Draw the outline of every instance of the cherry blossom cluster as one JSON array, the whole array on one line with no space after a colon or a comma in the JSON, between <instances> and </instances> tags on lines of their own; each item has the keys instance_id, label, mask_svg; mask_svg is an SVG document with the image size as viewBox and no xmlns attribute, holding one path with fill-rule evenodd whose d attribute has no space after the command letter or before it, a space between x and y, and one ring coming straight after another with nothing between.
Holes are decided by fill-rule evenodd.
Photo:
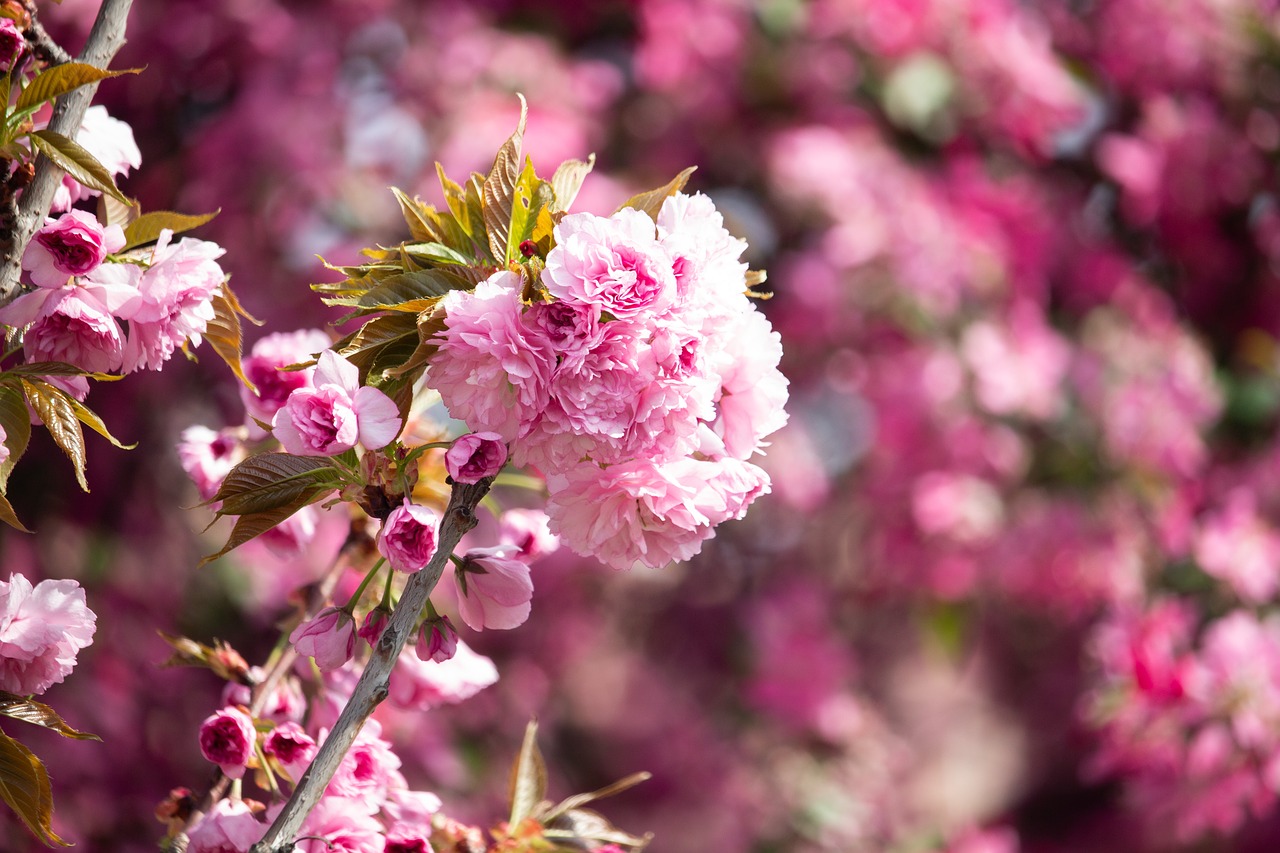
<instances>
[{"instance_id":1,"label":"cherry blossom cluster","mask_svg":"<svg viewBox=\"0 0 1280 853\"><path fill-rule=\"evenodd\" d=\"M786 420L787 381L779 370L780 340L746 294L745 242L731 237L709 197L678 193L666 199L655 221L638 210L624 209L607 218L583 212L565 216L555 228L555 242L540 278L543 295L528 305L522 298L523 278L511 272L497 273L471 291L453 291L443 299L447 325L427 377L453 415L478 432L492 432L510 444L513 462L538 467L547 478L551 527L572 550L621 569L639 562L656 567L695 555L720 522L742 516L750 502L770 489L768 475L749 460Z\"/></svg>"},{"instance_id":2,"label":"cherry blossom cluster","mask_svg":"<svg viewBox=\"0 0 1280 853\"><path fill-rule=\"evenodd\" d=\"M51 685L61 683L75 666L78 652L92 643L96 626L96 615L87 606L85 592L75 580L43 580L33 586L22 574L13 574L8 581L0 581L0 689L21 696L44 693Z\"/></svg>"}]
</instances>

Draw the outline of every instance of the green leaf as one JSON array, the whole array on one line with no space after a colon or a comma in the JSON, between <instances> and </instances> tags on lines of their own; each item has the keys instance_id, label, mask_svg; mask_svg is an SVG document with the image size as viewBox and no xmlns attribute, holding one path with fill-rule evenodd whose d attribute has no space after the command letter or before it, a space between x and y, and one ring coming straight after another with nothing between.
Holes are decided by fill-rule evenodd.
<instances>
[{"instance_id":1,"label":"green leaf","mask_svg":"<svg viewBox=\"0 0 1280 853\"><path fill-rule=\"evenodd\" d=\"M510 825L515 826L532 814L536 806L545 798L547 785L547 774L544 760L536 742L537 726L536 720L531 720L527 725L520 752L512 768L509 780Z\"/></svg>"},{"instance_id":2,"label":"green leaf","mask_svg":"<svg viewBox=\"0 0 1280 853\"><path fill-rule=\"evenodd\" d=\"M154 242L159 239L162 231L167 229L176 234L192 230L214 219L220 212L220 208L210 213L198 215L189 215L168 211L156 211L144 214L131 221L124 229L126 244L123 251Z\"/></svg>"},{"instance_id":3,"label":"green leaf","mask_svg":"<svg viewBox=\"0 0 1280 853\"><path fill-rule=\"evenodd\" d=\"M286 453L270 452L252 456L238 463L228 474L215 495L205 503L221 502L221 506L217 511L219 515L245 515L265 512L293 503L301 494L320 488L330 492L343 484L342 473L325 457L296 456Z\"/></svg>"},{"instance_id":4,"label":"green leaf","mask_svg":"<svg viewBox=\"0 0 1280 853\"><path fill-rule=\"evenodd\" d=\"M18 518L15 511L12 506L4 495L0 493L0 521L14 528L26 533L32 533L32 531L25 527Z\"/></svg>"},{"instance_id":5,"label":"green leaf","mask_svg":"<svg viewBox=\"0 0 1280 853\"><path fill-rule=\"evenodd\" d=\"M76 739L102 741L97 735L79 731L68 725L54 709L49 706L25 697L4 691L0 691L0 715L53 730L65 737Z\"/></svg>"},{"instance_id":6,"label":"green leaf","mask_svg":"<svg viewBox=\"0 0 1280 853\"><path fill-rule=\"evenodd\" d=\"M141 208L136 204L125 204L107 195L102 195L98 197L97 210L97 217L104 226L119 225L124 228L141 215Z\"/></svg>"},{"instance_id":7,"label":"green leaf","mask_svg":"<svg viewBox=\"0 0 1280 853\"><path fill-rule=\"evenodd\" d=\"M528 107L523 95L519 95L521 106L521 113L517 129L498 151L493 167L483 183L481 193L483 221L488 237L488 244L494 257L501 265L511 258L507 252L516 186L520 176L520 161L522 140L527 119Z\"/></svg>"},{"instance_id":8,"label":"green leaf","mask_svg":"<svg viewBox=\"0 0 1280 853\"><path fill-rule=\"evenodd\" d=\"M553 212L562 212L567 211L575 199L587 175L592 171L596 158L593 152L585 162L576 159L566 161L559 166L550 181L555 194L555 201L551 208Z\"/></svg>"},{"instance_id":9,"label":"green leaf","mask_svg":"<svg viewBox=\"0 0 1280 853\"><path fill-rule=\"evenodd\" d=\"M0 731L0 797L17 815L32 833L47 846L71 846L54 833L51 826L53 808L52 791L48 775L43 763L29 750L19 742Z\"/></svg>"},{"instance_id":10,"label":"green leaf","mask_svg":"<svg viewBox=\"0 0 1280 853\"><path fill-rule=\"evenodd\" d=\"M137 443L127 445L122 443L112 435L98 415L78 400L68 395L66 399L74 411L77 418L111 443L118 448L126 450L136 449Z\"/></svg>"},{"instance_id":11,"label":"green leaf","mask_svg":"<svg viewBox=\"0 0 1280 853\"><path fill-rule=\"evenodd\" d=\"M432 308L441 297L453 290L470 290L473 285L468 279L451 271L440 269L425 269L396 275L382 279L377 286L357 298L349 297L327 300L329 304L346 305L368 309L390 310L417 313Z\"/></svg>"},{"instance_id":12,"label":"green leaf","mask_svg":"<svg viewBox=\"0 0 1280 853\"><path fill-rule=\"evenodd\" d=\"M331 492L332 488L316 488L299 494L291 503L269 510L239 516L227 541L219 551L203 558L197 566L200 567L224 555L235 548L277 526L302 508L321 499Z\"/></svg>"},{"instance_id":13,"label":"green leaf","mask_svg":"<svg viewBox=\"0 0 1280 853\"><path fill-rule=\"evenodd\" d=\"M221 288L212 296L211 305L214 311L214 317L208 323L204 334L204 338L244 385L257 394L257 389L244 373L242 361L243 335L239 317L244 316L251 321L260 324L242 308L237 297L230 288L228 282L224 282Z\"/></svg>"},{"instance_id":14,"label":"green leaf","mask_svg":"<svg viewBox=\"0 0 1280 853\"><path fill-rule=\"evenodd\" d=\"M31 432L30 418L24 395L19 388L11 385L0 385L0 425L6 433L5 443L9 451L8 457L0 467L0 494L6 490L9 477L18 460L23 456L28 445Z\"/></svg>"},{"instance_id":15,"label":"green leaf","mask_svg":"<svg viewBox=\"0 0 1280 853\"><path fill-rule=\"evenodd\" d=\"M32 79L22 91L15 104L17 111L35 107L87 84L127 74L139 74L143 69L137 68L114 71L101 69L89 64L77 62L69 62L50 67Z\"/></svg>"},{"instance_id":16,"label":"green leaf","mask_svg":"<svg viewBox=\"0 0 1280 853\"><path fill-rule=\"evenodd\" d=\"M466 190L446 176L441 165L437 162L437 173L447 205L458 228L476 245L483 246L484 254L488 254L487 242L483 238L483 216L479 190L469 182Z\"/></svg>"},{"instance_id":17,"label":"green leaf","mask_svg":"<svg viewBox=\"0 0 1280 853\"><path fill-rule=\"evenodd\" d=\"M515 187L506 250L506 259L523 260L520 247L523 242L532 238L540 214L554 203L555 197L551 184L537 177L531 159L526 158L526 164Z\"/></svg>"},{"instance_id":18,"label":"green leaf","mask_svg":"<svg viewBox=\"0 0 1280 853\"><path fill-rule=\"evenodd\" d=\"M681 172L671 181L663 187L636 195L620 206L619 210L630 208L640 210L645 213L656 222L658 214L665 200L683 189L696 167L689 167Z\"/></svg>"},{"instance_id":19,"label":"green leaf","mask_svg":"<svg viewBox=\"0 0 1280 853\"><path fill-rule=\"evenodd\" d=\"M47 129L31 132L31 138L34 145L55 164L83 186L103 192L126 204L131 203L116 186L110 173L90 152L68 137Z\"/></svg>"},{"instance_id":20,"label":"green leaf","mask_svg":"<svg viewBox=\"0 0 1280 853\"><path fill-rule=\"evenodd\" d=\"M54 440L72 462L78 482L84 491L89 491L85 475L86 458L83 435L76 409L72 404L73 398L59 389L38 380L23 378L21 382L28 401L49 431Z\"/></svg>"},{"instance_id":21,"label":"green leaf","mask_svg":"<svg viewBox=\"0 0 1280 853\"><path fill-rule=\"evenodd\" d=\"M403 245L403 251L417 258L425 259L429 262L462 265L468 265L472 264L472 259L458 252L439 242L423 242Z\"/></svg>"},{"instance_id":22,"label":"green leaf","mask_svg":"<svg viewBox=\"0 0 1280 853\"><path fill-rule=\"evenodd\" d=\"M114 382L123 379L123 375L102 373L87 371L80 367L68 363L56 361L45 361L41 362L30 362L14 366L4 371L4 376L29 376L33 377L52 376L83 376L100 381Z\"/></svg>"}]
</instances>

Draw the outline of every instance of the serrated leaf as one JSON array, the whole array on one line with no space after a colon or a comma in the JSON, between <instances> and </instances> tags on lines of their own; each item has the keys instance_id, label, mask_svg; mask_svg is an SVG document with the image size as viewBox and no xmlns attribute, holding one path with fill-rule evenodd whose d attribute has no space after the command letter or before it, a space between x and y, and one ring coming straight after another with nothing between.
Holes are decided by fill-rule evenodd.
<instances>
[{"instance_id":1,"label":"serrated leaf","mask_svg":"<svg viewBox=\"0 0 1280 853\"><path fill-rule=\"evenodd\" d=\"M362 381L368 374L371 367L380 360L381 353L389 348L396 351L406 346L415 347L418 339L416 318L409 314L398 313L376 317L369 321L360 329L334 344L334 349L359 368Z\"/></svg>"},{"instance_id":2,"label":"serrated leaf","mask_svg":"<svg viewBox=\"0 0 1280 853\"><path fill-rule=\"evenodd\" d=\"M137 74L144 70L139 68L118 70L114 71L101 69L89 64L77 62L69 62L50 67L33 78L21 92L15 106L19 110L35 107L87 84L127 74Z\"/></svg>"},{"instance_id":3,"label":"serrated leaf","mask_svg":"<svg viewBox=\"0 0 1280 853\"><path fill-rule=\"evenodd\" d=\"M270 452L252 456L238 463L227 475L217 492L207 503L221 502L218 515L244 515L264 512L292 503L301 493L324 486L330 491L339 487L343 482L342 474L324 457L296 456L288 453Z\"/></svg>"},{"instance_id":4,"label":"serrated leaf","mask_svg":"<svg viewBox=\"0 0 1280 853\"><path fill-rule=\"evenodd\" d=\"M0 494L6 490L9 477L18 460L23 456L28 445L31 432L30 418L24 395L19 388L11 385L0 385L0 428L4 429L6 436L4 442L8 449L8 457L0 466Z\"/></svg>"},{"instance_id":5,"label":"serrated leaf","mask_svg":"<svg viewBox=\"0 0 1280 853\"><path fill-rule=\"evenodd\" d=\"M421 258L431 262L461 265L468 265L472 264L472 259L439 242L424 242L420 243L406 244L401 248L404 252L417 258Z\"/></svg>"},{"instance_id":6,"label":"serrated leaf","mask_svg":"<svg viewBox=\"0 0 1280 853\"><path fill-rule=\"evenodd\" d=\"M579 809L597 800L616 795L652 778L652 774L646 771L641 771L630 775L609 785L591 792L572 796L567 798L558 804L538 816L543 823L549 822L561 815Z\"/></svg>"},{"instance_id":7,"label":"serrated leaf","mask_svg":"<svg viewBox=\"0 0 1280 853\"><path fill-rule=\"evenodd\" d=\"M155 211L141 215L129 223L124 230L126 244L123 251L157 241L163 230L167 229L176 234L192 230L214 219L220 212L220 208L210 213L195 215L182 214L170 211Z\"/></svg>"},{"instance_id":8,"label":"serrated leaf","mask_svg":"<svg viewBox=\"0 0 1280 853\"><path fill-rule=\"evenodd\" d=\"M140 206L136 204L125 204L107 195L98 196L97 210L97 216L104 226L119 225L123 228L138 218L141 214Z\"/></svg>"},{"instance_id":9,"label":"serrated leaf","mask_svg":"<svg viewBox=\"0 0 1280 853\"><path fill-rule=\"evenodd\" d=\"M345 304L355 307L417 313L433 307L434 303L450 291L471 289L472 283L460 275L442 269L425 269L391 276L381 280L375 288L353 300L332 300L332 304Z\"/></svg>"},{"instance_id":10,"label":"serrated leaf","mask_svg":"<svg viewBox=\"0 0 1280 853\"><path fill-rule=\"evenodd\" d=\"M0 798L12 809L27 827L40 841L48 846L72 846L63 840L52 830L51 823L53 809L52 790L47 772L43 764L28 748L0 731Z\"/></svg>"},{"instance_id":11,"label":"serrated leaf","mask_svg":"<svg viewBox=\"0 0 1280 853\"><path fill-rule=\"evenodd\" d=\"M221 549L215 553L202 558L198 565L200 567L223 556L232 550L277 526L302 508L323 498L333 490L328 488L319 488L302 493L290 504L266 511L239 516L227 541Z\"/></svg>"},{"instance_id":12,"label":"serrated leaf","mask_svg":"<svg viewBox=\"0 0 1280 853\"><path fill-rule=\"evenodd\" d=\"M547 775L544 761L536 741L537 721L532 719L527 725L521 748L512 769L509 781L510 825L516 825L532 814L537 804L545 798L547 783Z\"/></svg>"},{"instance_id":13,"label":"serrated leaf","mask_svg":"<svg viewBox=\"0 0 1280 853\"><path fill-rule=\"evenodd\" d=\"M520 176L521 147L528 113L527 101L520 94L521 114L516 131L500 148L495 158L494 165L485 179L481 191L483 221L487 234L489 247L495 259L501 264L511 259L507 252L516 186Z\"/></svg>"},{"instance_id":14,"label":"serrated leaf","mask_svg":"<svg viewBox=\"0 0 1280 853\"><path fill-rule=\"evenodd\" d=\"M692 166L682 171L666 185L658 189L638 194L620 206L619 210L630 208L636 209L645 213L656 222L658 215L665 200L683 189L692 173L696 170L696 166Z\"/></svg>"},{"instance_id":15,"label":"serrated leaf","mask_svg":"<svg viewBox=\"0 0 1280 853\"><path fill-rule=\"evenodd\" d=\"M213 296L211 300L214 316L208 323L204 334L204 338L244 385L256 393L257 389L244 373L242 361L243 347L243 337L242 328L239 318L242 314L247 317L234 293L225 281L222 286Z\"/></svg>"},{"instance_id":16,"label":"serrated leaf","mask_svg":"<svg viewBox=\"0 0 1280 853\"><path fill-rule=\"evenodd\" d=\"M53 730L65 737L76 739L102 741L97 735L80 731L68 725L54 709L47 705L22 696L4 691L0 691L0 715Z\"/></svg>"},{"instance_id":17,"label":"serrated leaf","mask_svg":"<svg viewBox=\"0 0 1280 853\"><path fill-rule=\"evenodd\" d=\"M530 238L536 245L541 256L546 257L555 245L554 230L563 213L554 213L549 209L544 207L538 213L532 234Z\"/></svg>"},{"instance_id":18,"label":"serrated leaf","mask_svg":"<svg viewBox=\"0 0 1280 853\"><path fill-rule=\"evenodd\" d=\"M551 208L554 212L563 212L567 211L575 199L587 175L592 171L596 158L593 152L586 161L573 159L564 162L558 167L551 180L551 184L555 194L555 201Z\"/></svg>"},{"instance_id":19,"label":"serrated leaf","mask_svg":"<svg viewBox=\"0 0 1280 853\"><path fill-rule=\"evenodd\" d=\"M34 377L51 376L82 376L101 381L113 382L123 379L123 375L87 371L80 367L68 363L56 361L44 361L24 363L5 370L3 376L30 376Z\"/></svg>"},{"instance_id":20,"label":"serrated leaf","mask_svg":"<svg viewBox=\"0 0 1280 853\"><path fill-rule=\"evenodd\" d=\"M107 440L116 447L125 450L131 450L136 448L136 443L126 445L122 443L112 435L98 415L81 402L68 395L66 399L72 407L77 418Z\"/></svg>"},{"instance_id":21,"label":"serrated leaf","mask_svg":"<svg viewBox=\"0 0 1280 853\"><path fill-rule=\"evenodd\" d=\"M531 240L539 217L555 200L554 192L550 184L537 177L531 159L526 158L525 166L515 187L506 250L506 259L524 260L519 247L527 240Z\"/></svg>"},{"instance_id":22,"label":"serrated leaf","mask_svg":"<svg viewBox=\"0 0 1280 853\"><path fill-rule=\"evenodd\" d=\"M86 459L83 435L75 407L71 404L72 398L64 392L46 383L37 380L23 378L21 382L28 401L48 430L54 440L72 462L78 483L85 492L89 491L85 474Z\"/></svg>"},{"instance_id":23,"label":"serrated leaf","mask_svg":"<svg viewBox=\"0 0 1280 853\"><path fill-rule=\"evenodd\" d=\"M4 495L0 493L0 521L14 528L26 533L32 533L18 518L15 511L10 503Z\"/></svg>"},{"instance_id":24,"label":"serrated leaf","mask_svg":"<svg viewBox=\"0 0 1280 853\"><path fill-rule=\"evenodd\" d=\"M108 194L125 204L132 203L117 188L109 171L86 149L70 138L51 130L44 129L35 131L30 134L33 144L51 161L83 186Z\"/></svg>"}]
</instances>

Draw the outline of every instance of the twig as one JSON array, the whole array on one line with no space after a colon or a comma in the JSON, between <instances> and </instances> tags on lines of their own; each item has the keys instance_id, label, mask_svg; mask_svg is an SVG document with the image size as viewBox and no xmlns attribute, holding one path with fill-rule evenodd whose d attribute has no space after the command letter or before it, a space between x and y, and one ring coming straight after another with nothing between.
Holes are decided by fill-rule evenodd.
<instances>
[{"instance_id":1,"label":"twig","mask_svg":"<svg viewBox=\"0 0 1280 853\"><path fill-rule=\"evenodd\" d=\"M62 64L72 60L72 56L52 39L39 21L35 4L32 0L24 0L24 5L30 18L30 24L26 30L26 37L38 59L54 64Z\"/></svg>"},{"instance_id":2,"label":"twig","mask_svg":"<svg viewBox=\"0 0 1280 853\"><path fill-rule=\"evenodd\" d=\"M262 840L251 848L250 853L283 853L293 849L293 842L306 817L318 802L345 755L355 740L364 722L388 695L390 674L447 562L463 535L476 525L475 509L493 484L490 478L473 485L455 484L441 524L436 554L425 568L410 577L400 601L383 633L348 702L288 801Z\"/></svg>"},{"instance_id":3,"label":"twig","mask_svg":"<svg viewBox=\"0 0 1280 853\"><path fill-rule=\"evenodd\" d=\"M61 181L62 171L44 156L37 157L35 175L18 200L17 218L12 233L5 235L0 250L0 302L6 301L16 290L21 272L21 254L47 216L56 190ZM125 24L132 0L104 0L79 60L99 68L106 68L125 41ZM97 83L90 83L57 99L48 129L75 139L87 109L97 89Z\"/></svg>"}]
</instances>

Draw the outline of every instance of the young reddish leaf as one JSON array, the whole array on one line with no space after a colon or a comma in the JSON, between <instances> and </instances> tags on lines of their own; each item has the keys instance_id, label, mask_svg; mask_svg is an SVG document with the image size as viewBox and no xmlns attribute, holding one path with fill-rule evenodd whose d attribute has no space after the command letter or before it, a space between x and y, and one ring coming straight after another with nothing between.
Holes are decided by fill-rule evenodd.
<instances>
[{"instance_id":1,"label":"young reddish leaf","mask_svg":"<svg viewBox=\"0 0 1280 853\"><path fill-rule=\"evenodd\" d=\"M89 151L70 138L51 130L45 129L32 132L30 136L34 145L57 166L82 185L109 195L126 204L131 203L115 185L112 175Z\"/></svg>"},{"instance_id":2,"label":"young reddish leaf","mask_svg":"<svg viewBox=\"0 0 1280 853\"><path fill-rule=\"evenodd\" d=\"M48 775L43 763L29 750L19 742L0 731L0 797L18 816L33 834L47 846L71 846L54 833L51 826L53 808L52 791Z\"/></svg>"},{"instance_id":3,"label":"young reddish leaf","mask_svg":"<svg viewBox=\"0 0 1280 853\"><path fill-rule=\"evenodd\" d=\"M8 457L0 467L0 493L5 490L12 470L27 448L31 432L30 418L24 396L18 388L9 384L0 384L0 425L6 433L5 443L9 451Z\"/></svg>"},{"instance_id":4,"label":"young reddish leaf","mask_svg":"<svg viewBox=\"0 0 1280 853\"><path fill-rule=\"evenodd\" d=\"M65 737L76 739L102 741L97 735L76 730L65 722L57 712L49 706L25 697L4 691L0 691L0 715L53 730Z\"/></svg>"},{"instance_id":5,"label":"young reddish leaf","mask_svg":"<svg viewBox=\"0 0 1280 853\"><path fill-rule=\"evenodd\" d=\"M426 269L413 272L406 272L383 279L376 287L352 302L344 303L364 308L417 313L432 308L436 301L452 290L470 290L473 285L468 279L450 270L438 269Z\"/></svg>"},{"instance_id":6,"label":"young reddish leaf","mask_svg":"<svg viewBox=\"0 0 1280 853\"><path fill-rule=\"evenodd\" d=\"M536 742L537 726L536 720L529 720L520 751L512 768L509 781L510 824L514 826L531 816L539 803L545 798L547 785L547 775L545 763Z\"/></svg>"},{"instance_id":7,"label":"young reddish leaf","mask_svg":"<svg viewBox=\"0 0 1280 853\"><path fill-rule=\"evenodd\" d=\"M26 533L32 533L32 531L25 527L18 518L15 511L12 506L4 495L0 493L0 521L14 528Z\"/></svg>"},{"instance_id":8,"label":"young reddish leaf","mask_svg":"<svg viewBox=\"0 0 1280 853\"><path fill-rule=\"evenodd\" d=\"M189 215L168 211L156 211L144 214L131 221L124 229L126 244L123 251L154 242L159 239L162 231L167 229L176 234L191 230L210 221L220 213L220 208L210 213L199 215Z\"/></svg>"},{"instance_id":9,"label":"young reddish leaf","mask_svg":"<svg viewBox=\"0 0 1280 853\"><path fill-rule=\"evenodd\" d=\"M117 76L140 73L143 69L137 68L113 71L101 69L89 64L77 62L69 62L50 67L31 80L21 92L14 108L20 111L37 106L76 89L84 85Z\"/></svg>"},{"instance_id":10,"label":"young reddish leaf","mask_svg":"<svg viewBox=\"0 0 1280 853\"><path fill-rule=\"evenodd\" d=\"M73 399L63 391L38 380L23 378L21 382L28 401L49 431L54 440L72 462L78 482L84 491L89 491L85 474L86 459L83 435L76 409L72 404Z\"/></svg>"},{"instance_id":11,"label":"young reddish leaf","mask_svg":"<svg viewBox=\"0 0 1280 853\"><path fill-rule=\"evenodd\" d=\"M287 453L270 452L252 456L239 463L229 472L215 495L206 503L221 502L218 515L245 515L264 512L293 503L301 494L320 488L330 492L344 482L341 474L326 457L295 456Z\"/></svg>"},{"instance_id":12,"label":"young reddish leaf","mask_svg":"<svg viewBox=\"0 0 1280 853\"><path fill-rule=\"evenodd\" d=\"M64 398L72 408L77 418L107 440L116 447L125 450L131 450L136 448L137 444L124 444L112 435L98 415L82 403L69 395Z\"/></svg>"},{"instance_id":13,"label":"young reddish leaf","mask_svg":"<svg viewBox=\"0 0 1280 853\"><path fill-rule=\"evenodd\" d=\"M514 189L508 236L506 247L506 259L511 260L519 260L523 257L520 248L521 244L532 238L539 215L555 202L555 196L551 184L537 177L531 159L526 158L525 166Z\"/></svg>"},{"instance_id":14,"label":"young reddish leaf","mask_svg":"<svg viewBox=\"0 0 1280 853\"><path fill-rule=\"evenodd\" d=\"M30 362L14 366L4 372L9 375L38 377L51 376L83 376L100 381L114 382L123 379L123 375L92 372L68 363L56 361L44 361L42 362Z\"/></svg>"},{"instance_id":15,"label":"young reddish leaf","mask_svg":"<svg viewBox=\"0 0 1280 853\"><path fill-rule=\"evenodd\" d=\"M368 374L371 366L380 360L381 354L390 348L396 352L406 346L417 346L418 332L416 318L410 314L398 313L375 317L358 330L335 344L333 348L359 368L362 381Z\"/></svg>"},{"instance_id":16,"label":"young reddish leaf","mask_svg":"<svg viewBox=\"0 0 1280 853\"><path fill-rule=\"evenodd\" d=\"M220 550L201 559L198 565L200 567L215 560L241 545L277 526L302 508L321 499L331 492L332 488L321 488L302 493L290 504L265 511L239 516L227 541Z\"/></svg>"},{"instance_id":17,"label":"young reddish leaf","mask_svg":"<svg viewBox=\"0 0 1280 853\"><path fill-rule=\"evenodd\" d=\"M499 263L504 264L510 257L507 252L516 186L520 176L520 161L522 141L527 119L528 107L523 95L519 95L521 106L521 116L516 130L498 151L493 167L483 183L481 192L483 219L491 252Z\"/></svg>"},{"instance_id":18,"label":"young reddish leaf","mask_svg":"<svg viewBox=\"0 0 1280 853\"><path fill-rule=\"evenodd\" d=\"M224 282L219 291L215 293L211 301L215 316L207 325L204 337L215 351L232 370L238 379L251 390L256 392L256 388L243 372L242 356L243 341L242 328L239 317L244 316L252 322L259 322L244 311L235 295L229 287L229 283Z\"/></svg>"},{"instance_id":19,"label":"young reddish leaf","mask_svg":"<svg viewBox=\"0 0 1280 853\"><path fill-rule=\"evenodd\" d=\"M558 167L551 180L551 184L555 194L555 199L551 207L552 212L563 212L567 211L575 199L587 175L592 171L596 158L593 152L585 162L575 159L566 161Z\"/></svg>"},{"instance_id":20,"label":"young reddish leaf","mask_svg":"<svg viewBox=\"0 0 1280 853\"><path fill-rule=\"evenodd\" d=\"M131 204L125 204L107 195L102 195L98 197L97 210L97 218L105 225L120 225L123 229L141 215L140 206L135 203Z\"/></svg>"},{"instance_id":21,"label":"young reddish leaf","mask_svg":"<svg viewBox=\"0 0 1280 853\"><path fill-rule=\"evenodd\" d=\"M663 187L636 195L620 206L619 210L630 208L636 209L645 213L656 222L658 214L665 200L683 189L696 167L689 167L681 172L671 181Z\"/></svg>"}]
</instances>

